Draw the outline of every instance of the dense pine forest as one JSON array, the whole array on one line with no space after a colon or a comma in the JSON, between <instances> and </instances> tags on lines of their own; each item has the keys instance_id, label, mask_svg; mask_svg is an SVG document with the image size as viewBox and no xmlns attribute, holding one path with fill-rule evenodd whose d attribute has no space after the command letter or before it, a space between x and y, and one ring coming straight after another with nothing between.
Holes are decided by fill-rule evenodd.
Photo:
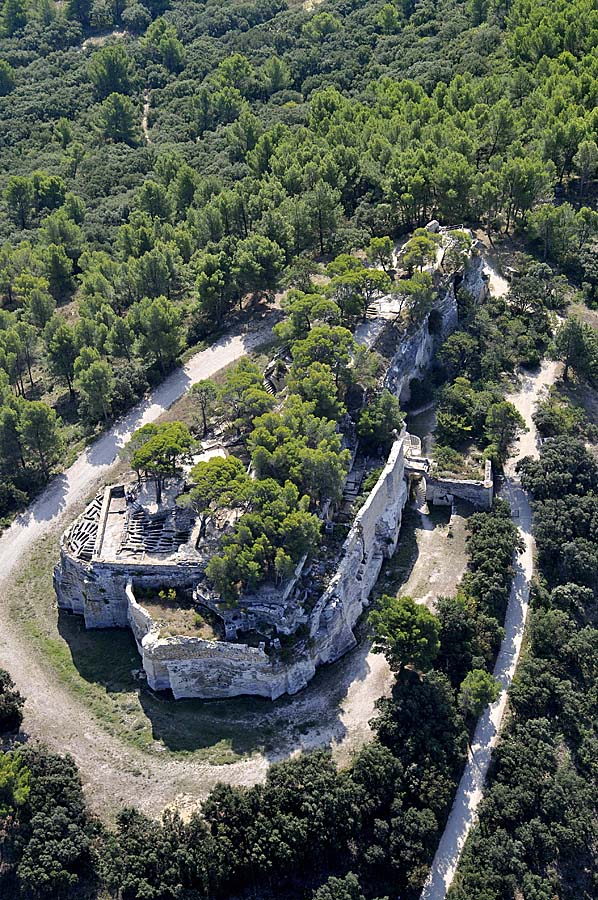
<instances>
[{"instance_id":1,"label":"dense pine forest","mask_svg":"<svg viewBox=\"0 0 598 900\"><path fill-rule=\"evenodd\" d=\"M598 2L591 0L359 0L205 0L4 0L0 14L0 519L6 525L79 450L174 369L191 349L209 343L231 323L251 323L285 289L279 339L296 341L295 408L308 397L302 370L320 360L302 346L316 341L300 323L316 304L338 368L349 369L349 345L339 357L343 327L364 315L368 291L389 287L384 279L368 287L349 275L355 252L384 261L384 240L400 241L431 219L483 230L491 245L509 239L528 254L507 296L476 309L460 296L460 325L438 354L439 450L452 464L471 435L499 470L519 421L505 439L487 426L489 409L505 405L502 377L551 353L564 361L564 382L597 387L598 341L592 327L571 318L552 341L551 327L571 296L590 309L598 303L596 180L598 172ZM392 696L379 700L374 739L341 771L324 750L271 766L264 784L248 789L219 786L189 821L170 811L158 822L125 808L110 829L89 813L75 763L33 743L0 754L0 895L14 898L363 900L418 897L450 808L478 711L463 702L463 683L475 672L483 681L495 660L519 542L505 503L469 519L468 569L455 598L441 598L435 617L404 606L400 614L428 632L427 654L390 660L397 674ZM470 838L450 896L458 900L591 900L598 895L596 793L596 428L563 391L552 393L535 413L545 439L540 460L522 463L521 479L534 498L539 561L528 644L513 690L507 731L498 749L478 827ZM7 673L0 673L0 732L13 732L21 722L23 701ZM320 400L340 486L347 469L333 425L340 414L335 384ZM364 415L361 438L393 427L401 422L398 408ZM225 591L239 555L233 538L219 572ZM245 415L273 422L263 391ZM261 391L261 373L247 363L245 385ZM364 386L368 373L354 366L345 379ZM327 277L324 295L313 294L312 278Z\"/></svg>"},{"instance_id":2,"label":"dense pine forest","mask_svg":"<svg viewBox=\"0 0 598 900\"><path fill-rule=\"evenodd\" d=\"M399 235L437 215L442 221L480 223L491 235L521 229L543 259L562 266L593 299L598 281L591 246L598 224L591 206L598 155L596 143L594 3L335 2L310 11L281 3L174 3L172 7L75 2L58 9L52 4L7 0L2 7L0 181L1 392L0 446L4 478L0 515L11 516L64 460L63 449L76 450L102 425L124 411L175 364L183 349L211 336L227 315L254 297L271 295L281 284L298 285L313 260L364 246L374 236Z\"/></svg>"}]
</instances>

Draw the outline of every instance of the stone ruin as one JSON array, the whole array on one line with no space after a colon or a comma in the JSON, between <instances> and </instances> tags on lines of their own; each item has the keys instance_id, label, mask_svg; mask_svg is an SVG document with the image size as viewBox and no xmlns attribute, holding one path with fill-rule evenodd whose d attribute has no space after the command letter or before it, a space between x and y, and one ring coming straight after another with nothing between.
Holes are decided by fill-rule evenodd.
<instances>
[{"instance_id":1,"label":"stone ruin","mask_svg":"<svg viewBox=\"0 0 598 900\"><path fill-rule=\"evenodd\" d=\"M384 559L394 553L409 489L404 474L404 451L409 442L404 429L393 445L383 471L353 523L331 573L319 558L300 561L292 578L279 589L267 584L253 595L245 595L232 607L208 591L205 578L206 555L195 548L196 524L190 511L177 508L176 498L184 489L182 482L170 481L158 507L152 485L108 485L64 533L54 579L59 607L84 616L87 628L130 627L135 637L150 688L171 690L175 697L219 698L251 693L273 699L285 693L295 693L308 683L319 665L335 661L357 642L353 631L377 579ZM188 595L199 612L209 614L219 633L214 640L192 635L162 636L160 626L144 606L144 596L171 590Z\"/></svg>"},{"instance_id":2,"label":"stone ruin","mask_svg":"<svg viewBox=\"0 0 598 900\"><path fill-rule=\"evenodd\" d=\"M150 688L172 691L174 697L223 698L247 694L274 698L303 689L320 665L334 662L356 644L354 629L368 602L384 560L395 552L411 479L425 480L427 500L449 504L458 496L486 509L492 503L492 477L488 468L479 482L435 478L416 438L404 430L396 437L381 474L349 528L345 541L335 554L321 552L299 562L292 577L284 585L265 584L253 594L245 593L235 605L226 603L210 589L204 571L217 542L217 535L196 547L199 525L192 510L176 502L187 486L179 480L168 481L159 505L151 482L110 485L102 490L63 534L54 580L59 607L83 616L87 628L130 627L135 638ZM457 325L458 317L453 278L435 306L439 326L432 333L428 319L406 335L388 356L383 385L404 400L408 395L408 380L425 372L438 346ZM209 638L192 628L167 634L147 598L167 596L162 606L195 610L212 624ZM388 298L383 298L369 311L368 320L355 335L365 345L377 348L392 332L394 313ZM478 300L487 289L480 257L473 253L462 284ZM346 496L353 501L359 476L354 468L347 477ZM275 367L271 365L265 376L274 394L279 388Z\"/></svg>"}]
</instances>

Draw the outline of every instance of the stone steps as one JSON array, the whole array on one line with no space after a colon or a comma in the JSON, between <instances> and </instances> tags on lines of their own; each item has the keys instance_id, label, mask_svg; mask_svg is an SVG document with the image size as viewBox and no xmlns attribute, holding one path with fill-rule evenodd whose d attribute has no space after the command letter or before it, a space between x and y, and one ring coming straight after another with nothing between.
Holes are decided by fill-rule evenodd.
<instances>
[{"instance_id":1,"label":"stone steps","mask_svg":"<svg viewBox=\"0 0 598 900\"><path fill-rule=\"evenodd\" d=\"M195 516L191 510L178 509L162 511L152 516L137 501L133 501L130 505L119 550L119 555L135 555L141 553L155 553L159 554L176 552L180 546L189 540Z\"/></svg>"},{"instance_id":2,"label":"stone steps","mask_svg":"<svg viewBox=\"0 0 598 900\"><path fill-rule=\"evenodd\" d=\"M102 502L102 496L98 495L87 507L82 517L74 523L67 537L66 542L69 551L79 558L89 562L93 555L98 528L99 518Z\"/></svg>"}]
</instances>

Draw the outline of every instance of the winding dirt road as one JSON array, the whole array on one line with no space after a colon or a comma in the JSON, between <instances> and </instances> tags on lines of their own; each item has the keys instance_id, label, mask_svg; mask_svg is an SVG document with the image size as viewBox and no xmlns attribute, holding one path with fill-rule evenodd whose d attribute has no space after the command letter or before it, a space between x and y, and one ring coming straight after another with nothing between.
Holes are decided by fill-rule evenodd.
<instances>
[{"instance_id":1,"label":"winding dirt road","mask_svg":"<svg viewBox=\"0 0 598 900\"><path fill-rule=\"evenodd\" d=\"M234 333L193 357L184 368L176 372L135 409L87 449L71 468L56 478L23 516L0 538L0 665L8 668L26 699L24 733L43 740L56 751L72 754L81 773L88 802L104 819L110 820L122 805L133 805L150 816L158 816L166 806L176 806L183 812L192 811L218 781L247 786L263 780L271 762L303 750L330 745L339 764L347 763L353 751L371 737L369 722L375 714L375 700L390 691L393 677L383 656L369 653L369 644L364 640L333 667L324 667L304 691L273 704L235 710L238 727L269 739L256 741L252 754L224 766L192 754L170 753L158 730L151 745L144 750L122 738L122 722L114 734L77 692L87 684L84 676L77 682L63 683L57 676L56 663L46 658L27 635L27 606L28 566L34 564L36 552L53 552L59 533L118 464L118 452L136 428L159 417L198 380L209 377L270 338L271 327L265 324L246 334ZM39 609L39 617L56 614L50 607L49 613Z\"/></svg>"},{"instance_id":2,"label":"winding dirt road","mask_svg":"<svg viewBox=\"0 0 598 900\"><path fill-rule=\"evenodd\" d=\"M501 686L500 696L479 719L463 773L446 826L421 895L420 900L444 900L455 875L461 852L471 829L475 822L494 748L497 744L507 705L508 693L519 659L529 607L530 584L533 572L534 544L532 533L532 512L527 494L522 488L515 470L517 462L524 456L538 456L539 441L532 415L537 402L555 381L558 373L558 363L546 360L536 374L523 376L520 388L508 398L517 408L525 420L528 430L519 439L505 467L505 481L500 493L511 505L513 522L517 525L525 549L515 564L515 574L505 620L505 634L493 672ZM495 272L490 271L490 288L497 294L505 293L509 284Z\"/></svg>"},{"instance_id":3,"label":"winding dirt road","mask_svg":"<svg viewBox=\"0 0 598 900\"><path fill-rule=\"evenodd\" d=\"M9 616L8 608L16 590L12 577L36 542L66 522L117 462L119 451L138 427L156 419L197 381L209 377L266 341L271 336L271 325L264 323L246 333L238 331L220 339L210 348L198 353L183 367L172 374L142 402L85 450L72 466L56 478L29 508L0 538L0 664L10 671L20 690L27 698L24 728L33 737L41 736L54 749L71 753L82 771L88 796L94 809L111 811L124 803L131 803L151 815L177 800L203 796L223 775L222 767L173 758L166 754L147 754L127 746L104 730L84 704L55 679L50 679L45 665ZM226 779L238 784L253 783L264 775L268 764L265 758L251 758L226 767Z\"/></svg>"},{"instance_id":4,"label":"winding dirt road","mask_svg":"<svg viewBox=\"0 0 598 900\"><path fill-rule=\"evenodd\" d=\"M93 486L117 461L119 452L135 430L147 423L155 420L189 389L193 383L211 376L267 340L271 333L271 327L263 325L245 334L234 333L220 339L211 347L194 355L186 365L173 373L145 399L86 449L71 467L53 479L45 490L0 538L0 585L4 583L27 549L57 523L59 517L67 513L89 494Z\"/></svg>"}]
</instances>

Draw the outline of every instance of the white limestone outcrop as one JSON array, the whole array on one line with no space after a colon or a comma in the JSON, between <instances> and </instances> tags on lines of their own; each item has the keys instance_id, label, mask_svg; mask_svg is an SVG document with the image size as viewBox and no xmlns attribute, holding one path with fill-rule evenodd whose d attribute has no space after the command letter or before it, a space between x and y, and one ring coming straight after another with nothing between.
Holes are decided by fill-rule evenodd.
<instances>
[{"instance_id":1,"label":"white limestone outcrop","mask_svg":"<svg viewBox=\"0 0 598 900\"><path fill-rule=\"evenodd\" d=\"M136 639L149 686L157 690L170 689L175 697L221 698L249 694L275 699L285 693L294 694L310 681L319 665L335 661L356 643L353 629L367 604L383 563L395 550L408 491L404 475L404 447L408 436L404 429L393 445L384 468L353 524L344 543L339 564L326 589L316 603L309 618L307 637L298 643L289 657L235 641L214 641L193 637L161 637L159 628L135 595L135 585L163 587L193 581L193 571L183 571L177 566L96 565L72 558L64 541L59 565L56 570L55 582L59 606L84 615L87 627L130 627Z\"/></svg>"}]
</instances>

